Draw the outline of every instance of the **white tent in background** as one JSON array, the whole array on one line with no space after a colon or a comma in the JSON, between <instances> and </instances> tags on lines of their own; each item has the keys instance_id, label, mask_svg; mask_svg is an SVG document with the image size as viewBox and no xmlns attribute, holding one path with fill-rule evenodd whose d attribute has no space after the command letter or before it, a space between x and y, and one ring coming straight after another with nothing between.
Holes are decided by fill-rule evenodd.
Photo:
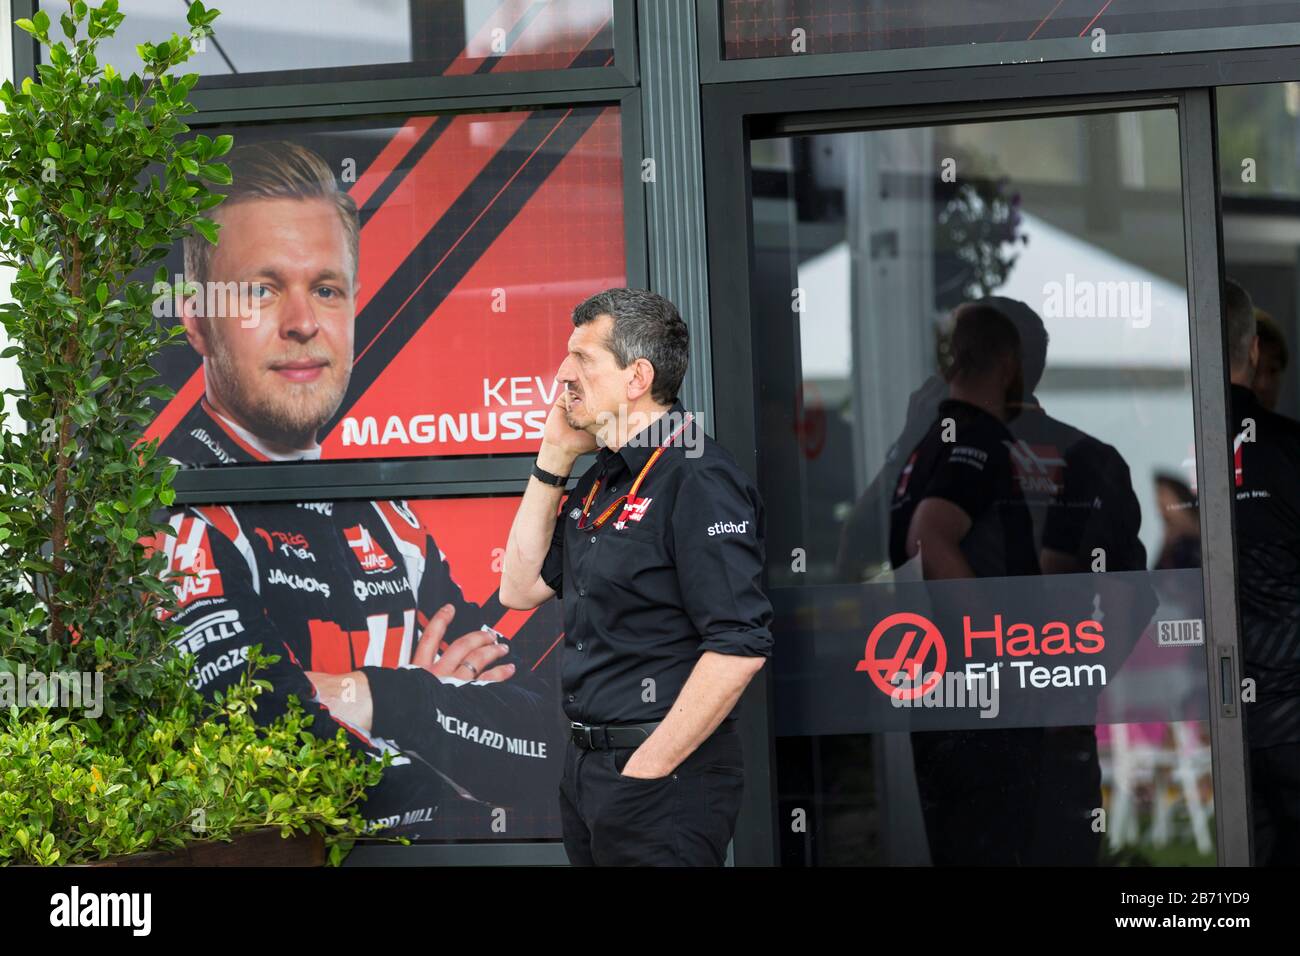
<instances>
[{"instance_id":1,"label":"white tent in background","mask_svg":"<svg viewBox=\"0 0 1300 956\"><path fill-rule=\"evenodd\" d=\"M1017 248L1019 255L1007 282L997 294L1024 301L1042 316L1052 342L1052 367L1187 368L1190 349L1187 289L1027 213L1021 221L1029 242ZM848 378L853 352L851 338L850 254L847 243L841 242L800 264L798 278L806 299L801 331L802 368L804 380L833 381ZM1084 283L1134 282L1149 285L1150 320L1131 318L1051 317L1043 314L1049 283L1065 285L1069 274L1076 289Z\"/></svg>"},{"instance_id":2,"label":"white tent in background","mask_svg":"<svg viewBox=\"0 0 1300 956\"><path fill-rule=\"evenodd\" d=\"M1052 341L1052 366L1155 367L1186 369L1190 352L1189 318L1186 289L1036 217L1023 214L1023 230L1029 239L1028 245L1017 247L1019 255L1006 284L997 294L1023 301L1041 315ZM1150 288L1150 324L1142 327L1146 319L1112 318L1049 317L1044 307L1050 282L1065 285L1070 274L1075 288L1084 283L1138 283Z\"/></svg>"}]
</instances>

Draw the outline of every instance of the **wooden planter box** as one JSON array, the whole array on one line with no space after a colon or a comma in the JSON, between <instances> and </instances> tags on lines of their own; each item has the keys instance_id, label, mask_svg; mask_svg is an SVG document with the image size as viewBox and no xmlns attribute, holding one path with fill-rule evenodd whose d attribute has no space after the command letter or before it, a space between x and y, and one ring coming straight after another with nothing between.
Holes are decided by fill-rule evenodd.
<instances>
[{"instance_id":1,"label":"wooden planter box","mask_svg":"<svg viewBox=\"0 0 1300 956\"><path fill-rule=\"evenodd\" d=\"M179 849L168 851L154 851L113 857L87 864L91 866L199 866L203 867L234 866L320 867L326 863L326 848L323 835L317 833L295 834L287 838L281 836L279 828L267 827L236 836L232 842L214 841L197 841Z\"/></svg>"}]
</instances>

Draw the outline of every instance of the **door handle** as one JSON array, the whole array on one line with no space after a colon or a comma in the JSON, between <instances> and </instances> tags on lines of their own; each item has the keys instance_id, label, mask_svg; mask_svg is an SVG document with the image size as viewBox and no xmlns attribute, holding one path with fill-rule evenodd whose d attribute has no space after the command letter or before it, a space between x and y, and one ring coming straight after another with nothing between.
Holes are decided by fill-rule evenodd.
<instances>
[{"instance_id":1,"label":"door handle","mask_svg":"<svg viewBox=\"0 0 1300 956\"><path fill-rule=\"evenodd\" d=\"M1219 662L1220 694L1220 712L1222 717L1236 718L1237 714L1237 708L1239 697L1236 677L1235 656L1231 648L1220 647L1218 652Z\"/></svg>"}]
</instances>

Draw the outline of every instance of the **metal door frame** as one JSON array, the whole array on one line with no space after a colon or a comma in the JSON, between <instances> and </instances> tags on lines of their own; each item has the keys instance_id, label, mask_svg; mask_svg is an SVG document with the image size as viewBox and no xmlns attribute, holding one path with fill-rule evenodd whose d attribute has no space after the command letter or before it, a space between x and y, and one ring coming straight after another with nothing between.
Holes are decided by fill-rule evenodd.
<instances>
[{"instance_id":1,"label":"metal door frame","mask_svg":"<svg viewBox=\"0 0 1300 956\"><path fill-rule=\"evenodd\" d=\"M1191 334L1193 399L1205 593L1217 856L1220 865L1250 865L1251 841L1244 728L1238 697L1240 662L1225 337L1220 314L1223 273L1214 108L1211 84L1274 81L1300 75L1300 49L1132 58L1108 71L1082 64L1042 63L845 77L789 77L751 82L724 81L702 86L716 437L756 479L758 386L749 309L750 277L754 267L749 142L756 131L922 125L961 120L1035 116L1167 104L1177 109ZM778 862L775 748L771 677L765 668L746 697L742 720L750 780L734 843L737 864L772 865Z\"/></svg>"}]
</instances>

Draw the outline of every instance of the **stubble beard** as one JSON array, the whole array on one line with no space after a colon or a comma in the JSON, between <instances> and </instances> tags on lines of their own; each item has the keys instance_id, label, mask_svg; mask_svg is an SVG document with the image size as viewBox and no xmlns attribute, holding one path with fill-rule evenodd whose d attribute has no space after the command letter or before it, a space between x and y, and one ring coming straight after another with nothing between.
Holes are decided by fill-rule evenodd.
<instances>
[{"instance_id":1,"label":"stubble beard","mask_svg":"<svg viewBox=\"0 0 1300 956\"><path fill-rule=\"evenodd\" d=\"M258 437L271 444L292 449L311 448L316 442L319 431L333 416L341 404L350 379L350 363L337 383L329 376L336 366L327 366L318 381L307 383L292 383L279 390L269 388L244 373L218 338L214 338L206 372L214 379L212 383L241 423Z\"/></svg>"}]
</instances>

